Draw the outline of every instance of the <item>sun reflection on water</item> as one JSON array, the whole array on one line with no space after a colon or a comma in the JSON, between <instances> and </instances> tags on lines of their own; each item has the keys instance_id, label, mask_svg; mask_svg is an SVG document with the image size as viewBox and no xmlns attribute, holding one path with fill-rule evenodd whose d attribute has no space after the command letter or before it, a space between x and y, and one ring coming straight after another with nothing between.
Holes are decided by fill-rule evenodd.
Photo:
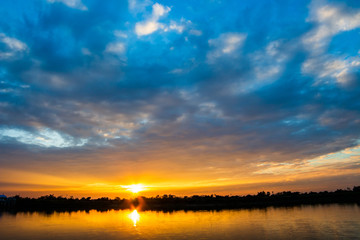
<instances>
[{"instance_id":1,"label":"sun reflection on water","mask_svg":"<svg viewBox=\"0 0 360 240\"><path fill-rule=\"evenodd\" d=\"M360 234L360 208L357 204L341 205L331 204L333 205L313 205L284 208L272 207L261 209L247 209L212 211L142 211L135 208L123 210L113 210L101 212L96 210L68 212L56 212L49 214L41 212L20 212L16 213L4 212L0 214L0 227L1 239L32 239L47 240L50 233L52 240L59 240L66 236L70 239L97 239L100 235L104 239L110 240L125 239L131 240L140 239L156 240L161 239L209 239L213 240L222 239L263 239L264 235L268 239L289 239L289 233L296 239L333 239L335 235L345 239L357 239Z\"/></svg>"},{"instance_id":2,"label":"sun reflection on water","mask_svg":"<svg viewBox=\"0 0 360 240\"><path fill-rule=\"evenodd\" d=\"M134 211L129 214L129 218L133 221L133 226L136 227L136 225L140 218L140 214L138 213L136 209Z\"/></svg>"}]
</instances>

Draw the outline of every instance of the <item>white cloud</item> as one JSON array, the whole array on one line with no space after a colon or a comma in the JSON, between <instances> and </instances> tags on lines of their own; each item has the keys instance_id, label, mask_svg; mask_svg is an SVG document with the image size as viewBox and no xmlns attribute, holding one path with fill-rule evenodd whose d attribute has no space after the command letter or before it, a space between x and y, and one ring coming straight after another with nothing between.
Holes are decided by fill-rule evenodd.
<instances>
[{"instance_id":1,"label":"white cloud","mask_svg":"<svg viewBox=\"0 0 360 240\"><path fill-rule=\"evenodd\" d=\"M0 42L1 42L5 45L5 49L1 50L0 51L0 59L5 59L15 57L20 53L26 51L28 48L26 44L15 38L8 37L8 36L2 33L0 33Z\"/></svg>"},{"instance_id":2,"label":"white cloud","mask_svg":"<svg viewBox=\"0 0 360 240\"><path fill-rule=\"evenodd\" d=\"M250 70L242 77L235 82L229 90L234 94L250 92L264 86L272 83L278 80L281 76L284 71L286 64L289 60L293 54L296 49L297 45L292 42L288 42L280 39L275 41L270 42L265 48L257 51L249 55L249 58L251 66Z\"/></svg>"},{"instance_id":3,"label":"white cloud","mask_svg":"<svg viewBox=\"0 0 360 240\"><path fill-rule=\"evenodd\" d=\"M344 31L348 31L360 27L360 11L353 11L346 9L342 6L338 5L332 5L328 4L323 0L314 0L310 5L310 15L308 21L316 23L317 25L314 29L305 35L303 39L303 43L308 50L314 53L319 53L323 52L328 45L332 37L337 34Z\"/></svg>"},{"instance_id":4,"label":"white cloud","mask_svg":"<svg viewBox=\"0 0 360 240\"><path fill-rule=\"evenodd\" d=\"M152 7L152 14L145 20L141 22L136 23L135 28L135 33L139 36L148 35L156 31L161 28L165 28L163 24L159 23L159 19L167 14L171 9L166 6L165 8L162 4L155 3Z\"/></svg>"},{"instance_id":5,"label":"white cloud","mask_svg":"<svg viewBox=\"0 0 360 240\"><path fill-rule=\"evenodd\" d=\"M113 43L109 43L106 47L105 52L107 52L117 54L121 54L125 52L125 47L124 43L120 42L111 42Z\"/></svg>"},{"instance_id":6,"label":"white cloud","mask_svg":"<svg viewBox=\"0 0 360 240\"><path fill-rule=\"evenodd\" d=\"M154 21L147 21L145 22L137 23L135 27L135 31L138 36L148 35L158 30L161 25L158 22Z\"/></svg>"},{"instance_id":7,"label":"white cloud","mask_svg":"<svg viewBox=\"0 0 360 240\"><path fill-rule=\"evenodd\" d=\"M152 34L160 29L165 32L170 31L175 31L179 34L182 34L187 27L188 29L192 22L183 18L178 22L171 20L170 23L160 23L160 19L164 17L168 13L171 11L171 8L167 6L164 6L158 3L152 4L152 13L143 21L136 23L135 28L135 32L138 36L142 36ZM197 35L198 36L202 34L202 32L198 30L194 30L190 33L193 35Z\"/></svg>"},{"instance_id":8,"label":"white cloud","mask_svg":"<svg viewBox=\"0 0 360 240\"><path fill-rule=\"evenodd\" d=\"M254 68L255 74L257 79L263 81L271 81L276 79L279 75L282 71L283 73L284 65L289 58L289 56L292 52L292 50L284 46L285 45L281 40L277 40L269 43L264 51L258 52L253 56L252 60L255 67Z\"/></svg>"},{"instance_id":9,"label":"white cloud","mask_svg":"<svg viewBox=\"0 0 360 240\"><path fill-rule=\"evenodd\" d=\"M178 22L171 20L169 25L164 28L164 31L168 31L168 30L172 31L176 31L178 34L182 34L186 29L190 29L189 33L191 35L201 36L202 32L198 30L194 30L190 28L192 28L192 22L189 20L184 19L186 18L181 18L179 22ZM187 42L187 37L185 37L185 38Z\"/></svg>"},{"instance_id":10,"label":"white cloud","mask_svg":"<svg viewBox=\"0 0 360 240\"><path fill-rule=\"evenodd\" d=\"M314 29L303 36L302 41L305 47L309 52L310 56L302 65L302 73L315 77L315 84L321 84L336 83L344 87L351 86L356 80L356 72L360 70L360 57L354 57L340 56L336 57L330 54L326 53L326 49L334 36L342 32L352 30L360 27L360 10L349 9L342 5L330 4L324 0L313 0L310 6L310 14L307 20L316 24Z\"/></svg>"},{"instance_id":11,"label":"white cloud","mask_svg":"<svg viewBox=\"0 0 360 240\"><path fill-rule=\"evenodd\" d=\"M170 26L169 24L169 28L170 30L174 30L178 32L178 33L182 33L184 31L185 27L185 26L180 24L180 25L175 22L176 21L171 21Z\"/></svg>"},{"instance_id":12,"label":"white cloud","mask_svg":"<svg viewBox=\"0 0 360 240\"><path fill-rule=\"evenodd\" d=\"M228 36L226 39L224 48L222 50L223 53L230 53L237 49L242 43L245 38L244 36L238 35L230 35L232 36Z\"/></svg>"},{"instance_id":13,"label":"white cloud","mask_svg":"<svg viewBox=\"0 0 360 240\"><path fill-rule=\"evenodd\" d=\"M153 3L149 0L128 0L128 7L130 11L131 12L135 14L139 12L144 12L146 7L152 4Z\"/></svg>"},{"instance_id":14,"label":"white cloud","mask_svg":"<svg viewBox=\"0 0 360 240\"><path fill-rule=\"evenodd\" d=\"M351 86L356 79L355 73L360 70L360 57L333 57L329 55L323 55L316 57L310 58L305 61L302 66L302 71L304 74L313 75L316 79L315 84L328 83L335 82L341 86L348 87L346 86Z\"/></svg>"},{"instance_id":15,"label":"white cloud","mask_svg":"<svg viewBox=\"0 0 360 240\"><path fill-rule=\"evenodd\" d=\"M73 8L85 11L86 10L88 10L88 8L83 4L81 0L49 0L47 1L51 3L60 2L71 8Z\"/></svg>"},{"instance_id":16,"label":"white cloud","mask_svg":"<svg viewBox=\"0 0 360 240\"><path fill-rule=\"evenodd\" d=\"M66 134L61 134L58 132L48 128L41 128L37 131L33 132L15 128L2 128L0 131L0 140L4 140L4 138L12 138L22 143L35 145L43 147L56 147L61 148L82 146L87 143L87 139L76 139Z\"/></svg>"},{"instance_id":17,"label":"white cloud","mask_svg":"<svg viewBox=\"0 0 360 240\"><path fill-rule=\"evenodd\" d=\"M219 38L215 39L211 39L208 41L209 45L213 48L207 55L208 61L212 62L218 58L224 56L228 55L229 56L234 54L243 44L246 38L246 34L238 33L223 33L225 34L221 34Z\"/></svg>"},{"instance_id":18,"label":"white cloud","mask_svg":"<svg viewBox=\"0 0 360 240\"><path fill-rule=\"evenodd\" d=\"M10 49L17 51L21 51L27 49L26 44L14 38L7 37L6 35L2 34L0 34L0 38L3 43L7 44Z\"/></svg>"},{"instance_id":19,"label":"white cloud","mask_svg":"<svg viewBox=\"0 0 360 240\"><path fill-rule=\"evenodd\" d=\"M157 19L166 14L171 10L169 7L164 7L163 5L156 3L152 6L153 10L152 14L155 19Z\"/></svg>"},{"instance_id":20,"label":"white cloud","mask_svg":"<svg viewBox=\"0 0 360 240\"><path fill-rule=\"evenodd\" d=\"M122 55L126 50L126 46L122 41L128 37L128 35L124 32L119 30L115 30L114 33L117 39L117 41L112 42L108 43L106 47L104 52L118 55Z\"/></svg>"}]
</instances>

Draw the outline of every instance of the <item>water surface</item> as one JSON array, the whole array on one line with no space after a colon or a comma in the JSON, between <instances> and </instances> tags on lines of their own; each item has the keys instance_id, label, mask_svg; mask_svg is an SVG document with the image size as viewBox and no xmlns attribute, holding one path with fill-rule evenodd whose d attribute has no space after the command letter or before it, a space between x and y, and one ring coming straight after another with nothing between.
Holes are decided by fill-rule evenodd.
<instances>
[{"instance_id":1,"label":"water surface","mask_svg":"<svg viewBox=\"0 0 360 240\"><path fill-rule=\"evenodd\" d=\"M178 211L170 212L119 210L113 210L102 212L94 210L87 212L83 211L73 212L58 212L47 214L39 212L29 213L0 213L0 239L51 239L55 240L62 239L196 239L360 239L360 207L356 205L333 205L323 205L273 208L212 211Z\"/></svg>"}]
</instances>

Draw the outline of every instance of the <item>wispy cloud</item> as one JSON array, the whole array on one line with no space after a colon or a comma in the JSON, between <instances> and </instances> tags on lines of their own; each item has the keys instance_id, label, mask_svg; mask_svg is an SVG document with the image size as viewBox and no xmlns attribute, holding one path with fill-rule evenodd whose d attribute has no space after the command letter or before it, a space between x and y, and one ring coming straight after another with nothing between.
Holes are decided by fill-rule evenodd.
<instances>
[{"instance_id":1,"label":"wispy cloud","mask_svg":"<svg viewBox=\"0 0 360 240\"><path fill-rule=\"evenodd\" d=\"M243 44L246 38L246 34L240 33L224 33L219 36L219 37L215 39L211 39L208 41L209 45L212 49L207 55L207 57L209 62L213 62L217 59L223 56L233 56L238 54L237 50L239 50Z\"/></svg>"},{"instance_id":2,"label":"wispy cloud","mask_svg":"<svg viewBox=\"0 0 360 240\"><path fill-rule=\"evenodd\" d=\"M0 139L4 141L7 138L14 139L21 143L35 145L42 147L56 147L60 148L75 147L83 146L88 141L85 139L76 139L66 134L60 134L59 132L49 129L45 128L41 128L36 131L29 131L21 129L13 128L2 128L0 131Z\"/></svg>"},{"instance_id":3,"label":"wispy cloud","mask_svg":"<svg viewBox=\"0 0 360 240\"><path fill-rule=\"evenodd\" d=\"M0 42L4 44L5 45L1 48L0 49L0 60L3 59L9 59L18 57L20 54L28 50L28 48L26 44L19 40L15 38L10 37L4 34L5 33L0 33Z\"/></svg>"},{"instance_id":4,"label":"wispy cloud","mask_svg":"<svg viewBox=\"0 0 360 240\"><path fill-rule=\"evenodd\" d=\"M86 6L83 4L81 0L46 0L51 3L60 2L71 8L73 8L85 11L86 10L88 10Z\"/></svg>"}]
</instances>

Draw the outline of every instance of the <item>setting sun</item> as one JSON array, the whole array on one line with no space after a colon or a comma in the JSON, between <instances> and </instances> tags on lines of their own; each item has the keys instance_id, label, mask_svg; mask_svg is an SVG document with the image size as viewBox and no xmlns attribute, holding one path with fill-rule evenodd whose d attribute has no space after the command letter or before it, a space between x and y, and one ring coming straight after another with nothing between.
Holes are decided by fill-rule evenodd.
<instances>
[{"instance_id":1,"label":"setting sun","mask_svg":"<svg viewBox=\"0 0 360 240\"><path fill-rule=\"evenodd\" d=\"M133 193L137 193L142 191L145 190L144 186L141 184L131 184L133 185L126 186L126 188L127 190L132 192Z\"/></svg>"}]
</instances>

